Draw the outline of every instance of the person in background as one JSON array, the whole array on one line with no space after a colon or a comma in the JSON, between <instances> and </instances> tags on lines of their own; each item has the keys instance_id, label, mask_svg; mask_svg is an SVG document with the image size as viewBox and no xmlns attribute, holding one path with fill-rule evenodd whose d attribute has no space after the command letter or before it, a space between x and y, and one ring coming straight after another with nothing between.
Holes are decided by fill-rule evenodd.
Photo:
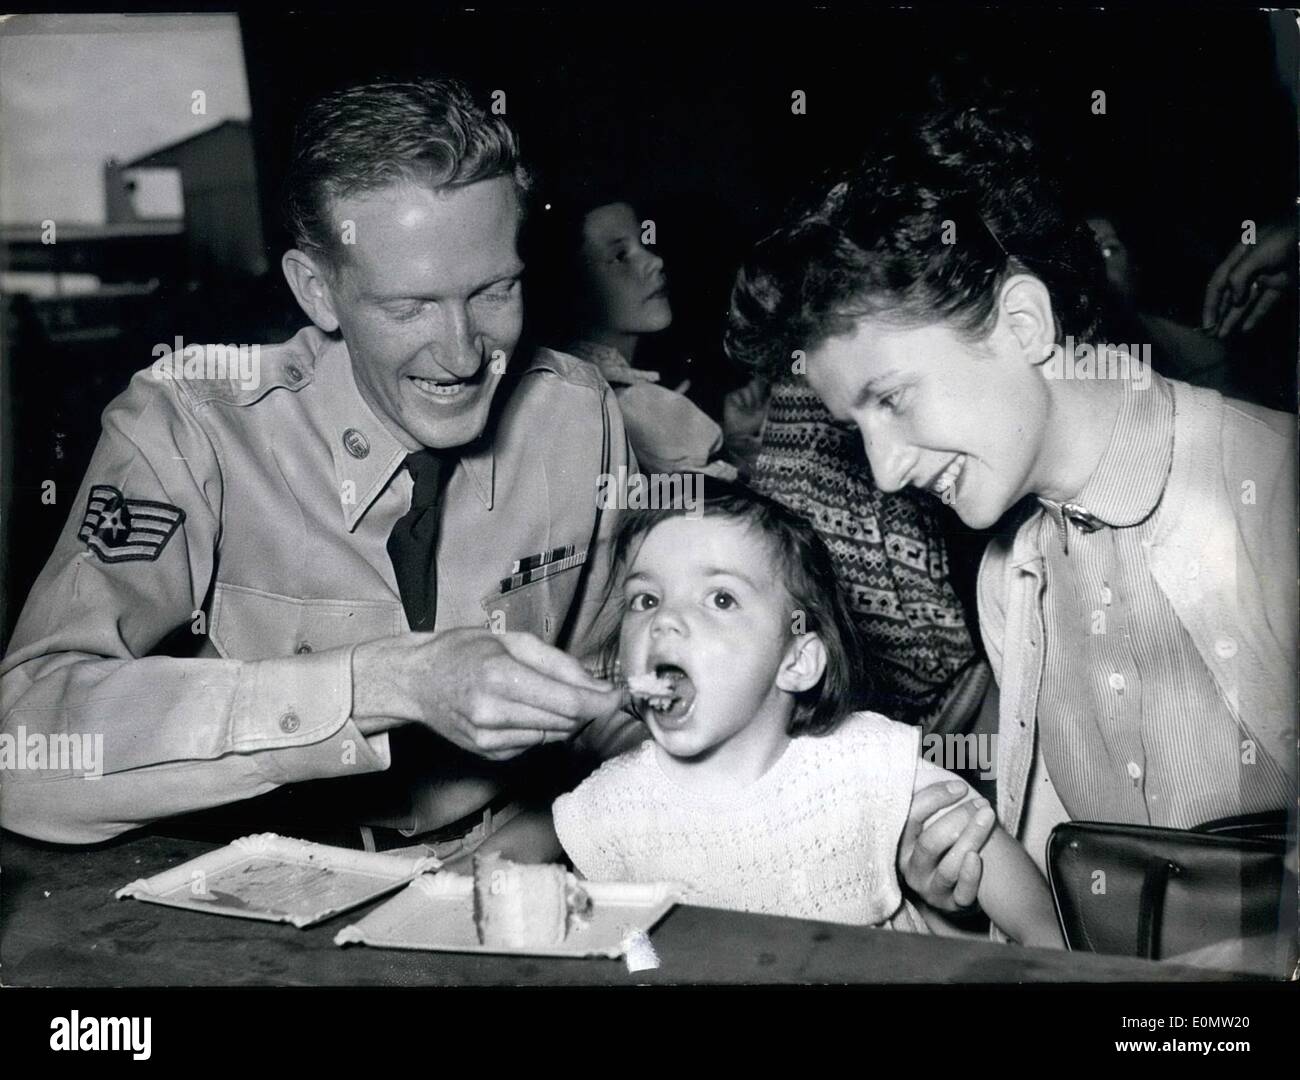
<instances>
[{"instance_id":1,"label":"person in background","mask_svg":"<svg viewBox=\"0 0 1300 1080\"><path fill-rule=\"evenodd\" d=\"M664 261L645 241L641 219L630 202L617 190L589 187L569 197L557 195L547 200L527 243L529 315L533 333L560 350L593 364L613 388L634 453L644 473L700 472L726 481L736 479L737 469L724 457L722 428L685 396L688 382L672 389L659 385L659 373L632 366L643 339L668 329L673 319Z\"/></svg>"},{"instance_id":2,"label":"person in background","mask_svg":"<svg viewBox=\"0 0 1300 1080\"><path fill-rule=\"evenodd\" d=\"M1226 393L1230 391L1232 376L1229 352L1219 339L1152 310L1144 293L1141 266L1131 247L1122 234L1115 215L1097 212L1087 218L1102 254L1106 276L1106 301L1103 307L1104 332L1108 340L1137 346L1150 344L1153 368L1167 377L1179 379Z\"/></svg>"}]
</instances>

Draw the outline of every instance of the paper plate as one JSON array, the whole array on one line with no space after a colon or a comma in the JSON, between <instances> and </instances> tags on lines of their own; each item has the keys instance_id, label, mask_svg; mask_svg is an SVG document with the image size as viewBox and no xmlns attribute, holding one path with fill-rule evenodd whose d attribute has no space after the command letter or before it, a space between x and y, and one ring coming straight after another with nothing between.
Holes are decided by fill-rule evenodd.
<instances>
[{"instance_id":1,"label":"paper plate","mask_svg":"<svg viewBox=\"0 0 1300 1080\"><path fill-rule=\"evenodd\" d=\"M364 904L442 865L436 858L373 853L327 846L265 833L240 838L223 847L153 876L129 883L116 892L117 899L130 898L214 914L289 923L299 928L314 925L335 914Z\"/></svg>"},{"instance_id":2,"label":"paper plate","mask_svg":"<svg viewBox=\"0 0 1300 1080\"><path fill-rule=\"evenodd\" d=\"M622 883L582 881L594 904L589 924L571 931L562 945L519 948L483 945L478 940L473 917L473 878L464 875L442 873L422 875L395 897L354 924L342 928L334 939L339 946L354 943L390 948L513 955L582 958L595 957L620 958L631 948L681 899L681 886L673 883Z\"/></svg>"}]
</instances>

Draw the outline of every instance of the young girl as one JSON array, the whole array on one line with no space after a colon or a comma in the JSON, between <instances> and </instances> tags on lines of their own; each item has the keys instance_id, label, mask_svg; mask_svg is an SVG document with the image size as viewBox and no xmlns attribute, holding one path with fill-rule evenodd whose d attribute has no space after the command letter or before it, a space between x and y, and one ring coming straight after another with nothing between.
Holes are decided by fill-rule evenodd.
<instances>
[{"instance_id":1,"label":"young girl","mask_svg":"<svg viewBox=\"0 0 1300 1080\"><path fill-rule=\"evenodd\" d=\"M896 866L899 843L914 791L951 775L919 759L920 730L869 712L851 712L860 683L852 626L825 547L804 521L768 498L737 488L705 500L700 516L678 508L631 514L616 546L626 572L618 658L654 740L610 761L553 806L556 833L580 874L598 880L681 882L691 903L830 921L925 932L928 924L902 892ZM985 868L978 896L982 907L1004 934L1026 945L1059 946L1060 940L1048 887L1022 848L997 828L982 852ZM647 676L658 677L655 691L640 693Z\"/></svg>"}]
</instances>

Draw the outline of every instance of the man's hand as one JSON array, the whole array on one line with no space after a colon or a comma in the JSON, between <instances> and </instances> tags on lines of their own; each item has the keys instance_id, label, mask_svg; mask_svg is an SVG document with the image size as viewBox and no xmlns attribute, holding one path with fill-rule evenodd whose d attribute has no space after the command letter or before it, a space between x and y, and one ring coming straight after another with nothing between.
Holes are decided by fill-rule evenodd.
<instances>
[{"instance_id":1,"label":"man's hand","mask_svg":"<svg viewBox=\"0 0 1300 1080\"><path fill-rule=\"evenodd\" d=\"M985 800L978 799L951 810L926 826L926 821L940 810L961 800L969 790L965 784L939 782L916 792L900 843L899 865L908 886L930 906L940 911L953 912L971 907L976 901L982 874L982 860L979 853L991 835L997 818Z\"/></svg>"},{"instance_id":2,"label":"man's hand","mask_svg":"<svg viewBox=\"0 0 1300 1080\"><path fill-rule=\"evenodd\" d=\"M402 723L421 723L460 747L491 760L506 760L540 744L568 738L592 719L611 717L621 707L621 689L591 677L578 661L527 633L496 634L481 629L458 629L431 634L408 634L358 645L353 654L353 716L367 735Z\"/></svg>"},{"instance_id":3,"label":"man's hand","mask_svg":"<svg viewBox=\"0 0 1300 1080\"><path fill-rule=\"evenodd\" d=\"M1219 338L1226 338L1239 324L1243 333L1249 333L1294 285L1297 241L1294 223L1263 225L1254 245L1237 244L1215 270L1207 286L1203 304L1202 329L1214 331Z\"/></svg>"}]
</instances>

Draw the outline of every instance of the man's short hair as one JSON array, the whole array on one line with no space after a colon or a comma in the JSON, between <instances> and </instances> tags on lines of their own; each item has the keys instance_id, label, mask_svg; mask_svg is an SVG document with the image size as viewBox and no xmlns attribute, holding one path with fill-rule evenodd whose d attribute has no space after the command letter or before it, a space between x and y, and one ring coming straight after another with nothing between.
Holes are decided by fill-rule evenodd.
<instances>
[{"instance_id":1,"label":"man's short hair","mask_svg":"<svg viewBox=\"0 0 1300 1080\"><path fill-rule=\"evenodd\" d=\"M334 201L405 180L431 188L459 187L504 176L513 178L523 211L532 180L521 160L518 137L508 123L479 104L465 83L449 78L426 78L409 82L377 81L333 91L308 106L297 124L284 192L285 219L297 248L325 258L332 267L340 266L343 244L331 211Z\"/></svg>"}]
</instances>

